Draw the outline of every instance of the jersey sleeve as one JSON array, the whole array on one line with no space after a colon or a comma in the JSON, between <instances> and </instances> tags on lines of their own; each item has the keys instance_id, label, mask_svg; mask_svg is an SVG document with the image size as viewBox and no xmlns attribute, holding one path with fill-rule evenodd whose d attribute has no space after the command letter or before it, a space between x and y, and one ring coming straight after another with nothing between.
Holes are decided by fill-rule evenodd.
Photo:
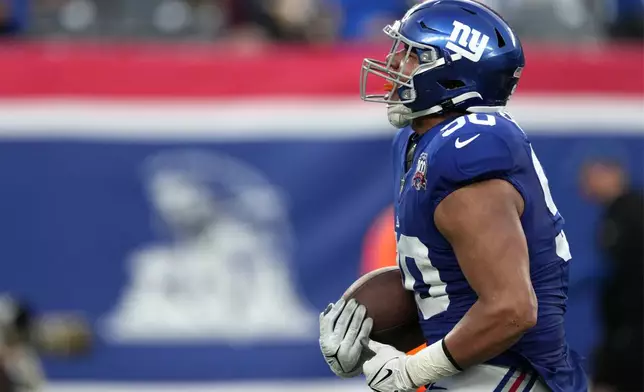
<instances>
[{"instance_id":1,"label":"jersey sleeve","mask_svg":"<svg viewBox=\"0 0 644 392\"><path fill-rule=\"evenodd\" d=\"M491 179L502 179L511 183L525 199L523 189L516 174L521 170L523 157L525 153L522 146L516 139L504 137L496 133L475 128L455 135L445 142L437 151L434 157L432 166L435 172L430 195L433 205L437 206L443 199L456 190L473 183Z\"/></svg>"}]
</instances>

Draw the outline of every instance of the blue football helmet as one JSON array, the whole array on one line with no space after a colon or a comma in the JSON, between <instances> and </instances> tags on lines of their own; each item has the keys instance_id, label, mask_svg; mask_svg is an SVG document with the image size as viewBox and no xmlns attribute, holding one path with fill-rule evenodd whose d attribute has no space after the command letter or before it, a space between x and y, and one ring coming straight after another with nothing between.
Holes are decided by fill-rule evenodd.
<instances>
[{"instance_id":1,"label":"blue football helmet","mask_svg":"<svg viewBox=\"0 0 644 392\"><path fill-rule=\"evenodd\" d=\"M366 101L388 103L390 111L390 122L399 128L407 125L412 119L427 115L440 114L448 111L493 112L502 110L516 88L525 64L524 54L520 41L506 22L497 14L487 7L472 0L429 0L416 5L409 10L402 19L384 28L384 32L393 40L392 48L385 61L365 59L362 66L361 83L361 98ZM420 64L411 74L404 74L392 65L394 57L404 55L402 63L406 62L414 52ZM367 94L367 84L370 74L384 79L392 91L379 95ZM392 112L397 115L398 121L392 121Z\"/></svg>"}]
</instances>

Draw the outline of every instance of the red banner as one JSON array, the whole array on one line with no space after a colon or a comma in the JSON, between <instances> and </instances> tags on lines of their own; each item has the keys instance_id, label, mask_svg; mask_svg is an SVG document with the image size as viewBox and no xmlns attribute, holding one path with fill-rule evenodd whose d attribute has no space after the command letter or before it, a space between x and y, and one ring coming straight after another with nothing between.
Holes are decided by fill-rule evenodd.
<instances>
[{"instance_id":1,"label":"red banner","mask_svg":"<svg viewBox=\"0 0 644 392\"><path fill-rule=\"evenodd\" d=\"M196 98L221 97L308 95L322 96L357 95L361 61L366 56L382 57L386 51L379 47L350 46L336 47L292 47L286 46L228 47L212 45L142 44L93 44L4 42L0 48L0 97L27 97L56 95L137 98L192 97ZM528 46L526 50L527 64L519 91L531 93L589 93L642 95L644 91L644 51L638 47L540 47Z\"/></svg>"}]
</instances>

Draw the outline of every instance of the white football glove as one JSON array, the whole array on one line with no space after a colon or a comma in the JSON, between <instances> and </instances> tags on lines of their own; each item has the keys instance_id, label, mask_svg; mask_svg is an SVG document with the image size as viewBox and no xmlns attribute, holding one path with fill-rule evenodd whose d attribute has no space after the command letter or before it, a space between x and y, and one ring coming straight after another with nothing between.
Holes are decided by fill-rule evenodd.
<instances>
[{"instance_id":1,"label":"white football glove","mask_svg":"<svg viewBox=\"0 0 644 392\"><path fill-rule=\"evenodd\" d=\"M338 376L344 378L354 377L362 373L362 365L367 358L368 350L364 349L363 342L367 343L373 324L372 318L366 318L366 308L353 299L346 303L342 298L335 305L330 304L320 316L320 335L319 342L322 354L332 371Z\"/></svg>"},{"instance_id":2,"label":"white football glove","mask_svg":"<svg viewBox=\"0 0 644 392\"><path fill-rule=\"evenodd\" d=\"M413 383L405 367L408 356L404 353L399 351L393 347L371 340L367 346L375 355L363 364L363 372L366 378L367 384L373 391L380 392L414 392L418 389Z\"/></svg>"}]
</instances>

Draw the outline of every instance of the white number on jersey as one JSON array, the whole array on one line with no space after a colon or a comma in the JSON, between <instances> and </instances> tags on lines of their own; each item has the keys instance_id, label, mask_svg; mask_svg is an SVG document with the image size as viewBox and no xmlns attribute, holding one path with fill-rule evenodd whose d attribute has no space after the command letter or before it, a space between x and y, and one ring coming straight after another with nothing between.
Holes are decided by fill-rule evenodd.
<instances>
[{"instance_id":1,"label":"white number on jersey","mask_svg":"<svg viewBox=\"0 0 644 392\"><path fill-rule=\"evenodd\" d=\"M440 133L442 137L447 137L455 132L465 126L468 122L472 124L486 126L492 126L496 125L496 119L494 116L487 114L483 114L473 113L466 116L459 117L441 129Z\"/></svg>"},{"instance_id":2,"label":"white number on jersey","mask_svg":"<svg viewBox=\"0 0 644 392\"><path fill-rule=\"evenodd\" d=\"M549 186L548 180L542 167L531 145L530 146L532 161L534 167L540 182L541 187L544 195L546 205L548 209L553 217L559 215L558 210L553 200ZM565 261L569 261L572 257L570 251L569 244L566 238L563 229L557 236L555 240L556 244L556 254Z\"/></svg>"},{"instance_id":3,"label":"white number on jersey","mask_svg":"<svg viewBox=\"0 0 644 392\"><path fill-rule=\"evenodd\" d=\"M555 217L559 215L558 209L555 204L550 191L549 183L542 166L535 153L531 145L530 148L532 162L543 192L546 205L552 216ZM572 257L570 251L569 244L564 233L563 229L557 236L555 240L556 244L556 254L565 261L569 261ZM514 119L508 114L503 111L500 115L512 122L525 134L525 133Z\"/></svg>"},{"instance_id":4,"label":"white number on jersey","mask_svg":"<svg viewBox=\"0 0 644 392\"><path fill-rule=\"evenodd\" d=\"M414 291L417 305L424 319L428 319L433 316L446 310L449 304L449 298L446 292L446 284L441 279L438 271L432 264L428 256L429 252L428 248L416 237L409 237L401 234L397 243L397 253L399 266L403 275L404 285L406 290Z\"/></svg>"}]
</instances>

